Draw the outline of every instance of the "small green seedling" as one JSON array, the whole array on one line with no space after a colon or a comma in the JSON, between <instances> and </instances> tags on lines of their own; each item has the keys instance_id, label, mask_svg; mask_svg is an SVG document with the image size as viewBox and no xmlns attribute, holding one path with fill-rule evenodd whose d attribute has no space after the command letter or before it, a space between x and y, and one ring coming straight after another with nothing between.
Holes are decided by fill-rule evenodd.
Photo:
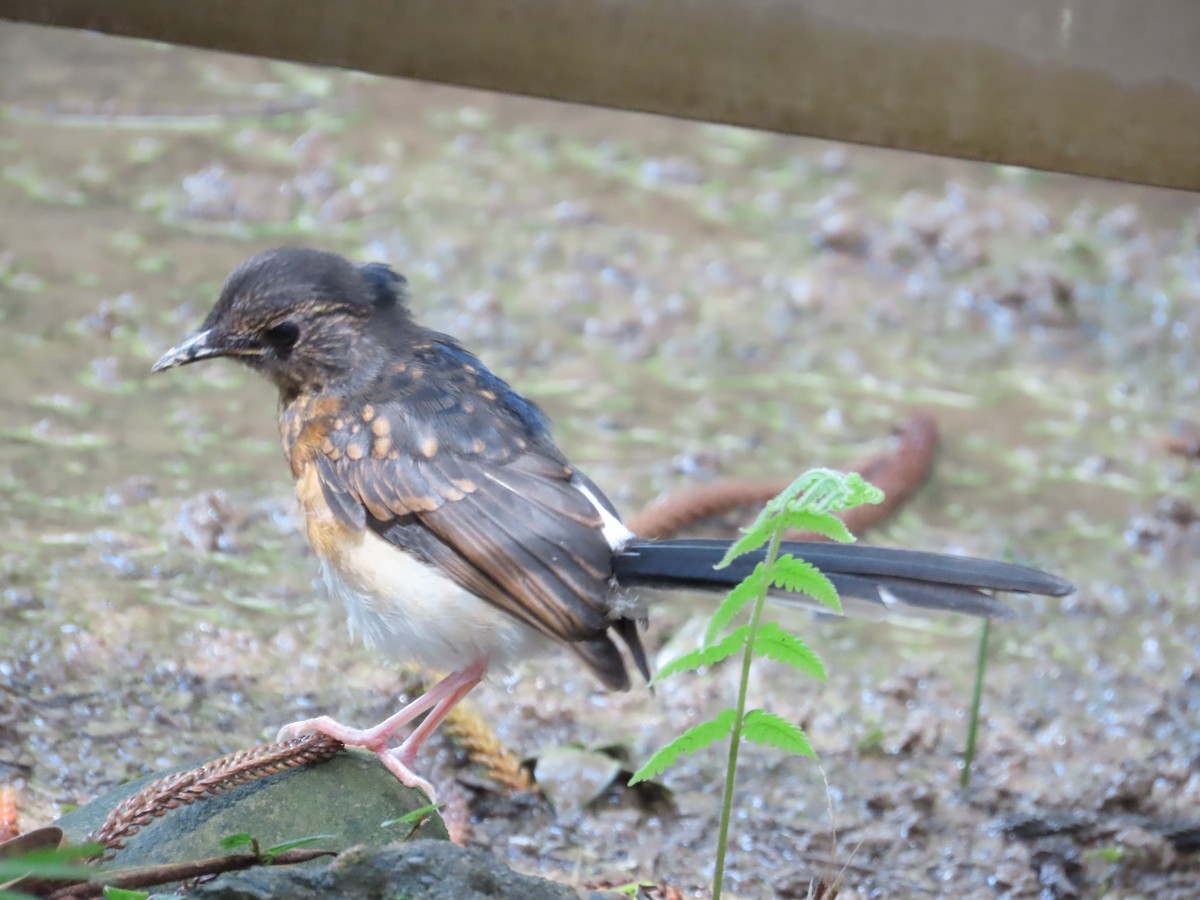
<instances>
[{"instance_id":1,"label":"small green seedling","mask_svg":"<svg viewBox=\"0 0 1200 900\"><path fill-rule=\"evenodd\" d=\"M262 862L269 865L280 855L288 851L298 849L322 841L332 839L334 835L313 835L284 842L265 849L261 849L258 840L248 833L236 833L227 836L220 841L220 848L227 850L232 850L248 847L250 853Z\"/></svg>"},{"instance_id":2,"label":"small green seedling","mask_svg":"<svg viewBox=\"0 0 1200 900\"><path fill-rule=\"evenodd\" d=\"M428 817L444 805L440 802L436 802L413 810L399 817L381 822L380 828L387 828L409 823L410 828L400 840L407 841L424 823Z\"/></svg>"},{"instance_id":3,"label":"small green seedling","mask_svg":"<svg viewBox=\"0 0 1200 900\"><path fill-rule=\"evenodd\" d=\"M666 664L655 676L655 682L680 672L709 667L741 651L742 661L736 706L718 713L712 720L694 726L654 754L632 777L631 784L659 775L684 752L693 752L728 738L727 761L712 896L719 900L723 882L738 755L742 739L773 746L801 756L816 757L810 741L800 726L762 709L745 709L751 664L760 655L792 666L801 672L824 681L826 674L824 664L805 642L776 623L762 620L764 602L772 587L806 594L838 614L842 612L834 585L810 563L779 551L785 533L791 529L811 530L844 543L855 539L834 514L863 504L881 502L884 494L857 474L819 469L806 472L769 503L717 566L724 567L740 557L767 547L764 557L744 580L733 588L711 616L700 648ZM721 635L749 607L749 621Z\"/></svg>"},{"instance_id":4,"label":"small green seedling","mask_svg":"<svg viewBox=\"0 0 1200 900\"><path fill-rule=\"evenodd\" d=\"M104 900L149 900L150 893L145 891L133 890L110 886L104 886L102 894Z\"/></svg>"}]
</instances>

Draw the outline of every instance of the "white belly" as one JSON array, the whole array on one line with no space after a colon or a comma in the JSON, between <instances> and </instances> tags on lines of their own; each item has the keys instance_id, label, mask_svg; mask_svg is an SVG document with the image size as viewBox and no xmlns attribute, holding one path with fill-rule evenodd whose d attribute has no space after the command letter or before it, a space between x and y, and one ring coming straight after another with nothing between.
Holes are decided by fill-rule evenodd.
<instances>
[{"instance_id":1,"label":"white belly","mask_svg":"<svg viewBox=\"0 0 1200 900\"><path fill-rule=\"evenodd\" d=\"M368 530L356 532L357 540L341 541L335 556L321 559L323 577L331 593L343 600L347 610L351 633L396 662L414 662L441 672L456 670L481 657L487 657L490 669L506 669L519 660L539 651L548 639L490 603L471 594L439 571L393 546Z\"/></svg>"}]
</instances>

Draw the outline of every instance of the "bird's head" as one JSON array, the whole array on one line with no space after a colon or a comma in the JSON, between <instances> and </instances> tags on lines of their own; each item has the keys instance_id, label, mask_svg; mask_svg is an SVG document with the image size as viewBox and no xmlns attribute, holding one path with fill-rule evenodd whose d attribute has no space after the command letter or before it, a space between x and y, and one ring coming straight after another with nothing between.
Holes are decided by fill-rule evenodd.
<instances>
[{"instance_id":1,"label":"bird's head","mask_svg":"<svg viewBox=\"0 0 1200 900\"><path fill-rule=\"evenodd\" d=\"M276 384L285 400L302 392L317 391L370 370L370 355L378 355L381 340L392 344L414 328L407 309L404 278L382 263L357 265L334 253L304 248L282 248L258 254L237 267L227 279L219 299L197 333L163 355L151 369L156 372L209 358L231 356L267 376Z\"/></svg>"}]
</instances>

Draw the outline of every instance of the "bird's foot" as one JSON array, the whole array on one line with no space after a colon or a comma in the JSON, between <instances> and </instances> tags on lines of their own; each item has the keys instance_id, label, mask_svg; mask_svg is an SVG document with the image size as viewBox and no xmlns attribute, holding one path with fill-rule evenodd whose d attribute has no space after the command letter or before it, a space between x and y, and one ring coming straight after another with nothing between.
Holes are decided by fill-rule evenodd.
<instances>
[{"instance_id":1,"label":"bird's foot","mask_svg":"<svg viewBox=\"0 0 1200 900\"><path fill-rule=\"evenodd\" d=\"M480 681L487 667L487 658L479 658L460 670L448 676L384 721L368 729L352 729L326 716L295 722L285 726L279 732L279 740L286 740L313 731L328 735L348 746L361 747L375 753L384 765L406 786L418 788L435 801L436 793L429 782L416 776L409 768L420 748L454 706ZM391 748L388 743L394 733L427 712L426 716L398 748Z\"/></svg>"},{"instance_id":2,"label":"bird's foot","mask_svg":"<svg viewBox=\"0 0 1200 900\"><path fill-rule=\"evenodd\" d=\"M425 793L432 805L437 803L437 792L430 782L417 775L400 759L399 748L376 754L378 758L391 773L406 786L419 790Z\"/></svg>"},{"instance_id":3,"label":"bird's foot","mask_svg":"<svg viewBox=\"0 0 1200 900\"><path fill-rule=\"evenodd\" d=\"M437 802L436 791L430 782L417 775L409 768L416 754L416 747L410 747L407 741L399 747L391 748L388 743L393 729L384 729L382 725L367 729L356 729L344 725L327 716L293 722L280 729L277 740L288 740L309 732L315 732L327 735L350 747L361 747L374 753L385 767L404 785L425 792L432 804Z\"/></svg>"},{"instance_id":4,"label":"bird's foot","mask_svg":"<svg viewBox=\"0 0 1200 900\"><path fill-rule=\"evenodd\" d=\"M389 747L388 743L392 730L384 730L380 725L367 729L357 729L346 726L327 716L302 720L283 726L278 733L277 740L281 741L288 740L309 732L318 732L339 741L347 746L360 747L381 755L388 751Z\"/></svg>"}]
</instances>

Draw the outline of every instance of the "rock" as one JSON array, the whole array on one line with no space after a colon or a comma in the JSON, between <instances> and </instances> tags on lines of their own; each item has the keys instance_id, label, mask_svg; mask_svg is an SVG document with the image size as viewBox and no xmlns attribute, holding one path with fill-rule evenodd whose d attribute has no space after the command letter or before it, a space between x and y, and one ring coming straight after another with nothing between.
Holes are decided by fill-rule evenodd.
<instances>
[{"instance_id":1,"label":"rock","mask_svg":"<svg viewBox=\"0 0 1200 900\"><path fill-rule=\"evenodd\" d=\"M543 793L557 811L571 811L581 809L596 799L613 783L622 768L620 762L608 754L579 747L562 746L550 748L540 755L535 765L534 776Z\"/></svg>"},{"instance_id":2,"label":"rock","mask_svg":"<svg viewBox=\"0 0 1200 900\"><path fill-rule=\"evenodd\" d=\"M813 234L813 241L820 248L848 254L858 254L863 252L868 242L868 225L866 217L859 209L834 209L820 216Z\"/></svg>"},{"instance_id":3,"label":"rock","mask_svg":"<svg viewBox=\"0 0 1200 900\"><path fill-rule=\"evenodd\" d=\"M429 804L423 793L403 786L370 753L343 751L327 762L290 768L166 812L136 831L102 868L119 868L187 861L222 855L221 840L233 834L250 834L264 850L281 843L315 835L331 835L328 839L312 844L313 848L339 850L361 845L380 847L408 837L447 838L440 816L433 812L410 836L411 822L385 827L381 825ZM114 806L168 772L161 772L124 785L61 818L57 823L72 843L82 842L89 833L99 828Z\"/></svg>"},{"instance_id":4,"label":"rock","mask_svg":"<svg viewBox=\"0 0 1200 900\"><path fill-rule=\"evenodd\" d=\"M331 836L308 847L339 851L338 857L323 857L296 865L264 866L228 873L189 888L190 900L265 900L269 898L390 897L421 898L556 900L574 900L578 894L564 885L511 871L499 859L481 850L460 848L446 840L446 831L437 813L426 814L421 824L389 822L427 805L425 794L402 786L371 754L348 750L327 762L291 768L172 810L142 827L101 868L111 870L193 860L248 851L244 845L228 851L221 849L221 840L235 834L250 834L263 850L285 842L319 834ZM116 805L170 771L130 782L61 818L57 824L74 844L99 827ZM173 886L159 886L153 896L166 898Z\"/></svg>"},{"instance_id":5,"label":"rock","mask_svg":"<svg viewBox=\"0 0 1200 900\"><path fill-rule=\"evenodd\" d=\"M187 543L197 550L204 552L224 551L231 552L236 549L237 541L247 522L248 517L245 511L231 501L224 491L206 491L183 502L176 518L177 531Z\"/></svg>"},{"instance_id":6,"label":"rock","mask_svg":"<svg viewBox=\"0 0 1200 900\"><path fill-rule=\"evenodd\" d=\"M564 885L511 871L495 857L481 850L462 848L445 841L423 840L393 844L377 851L357 846L332 860L302 867L259 868L226 874L188 891L188 900L268 900L285 897L296 900L335 898L401 897L418 900L577 900L577 893Z\"/></svg>"}]
</instances>

